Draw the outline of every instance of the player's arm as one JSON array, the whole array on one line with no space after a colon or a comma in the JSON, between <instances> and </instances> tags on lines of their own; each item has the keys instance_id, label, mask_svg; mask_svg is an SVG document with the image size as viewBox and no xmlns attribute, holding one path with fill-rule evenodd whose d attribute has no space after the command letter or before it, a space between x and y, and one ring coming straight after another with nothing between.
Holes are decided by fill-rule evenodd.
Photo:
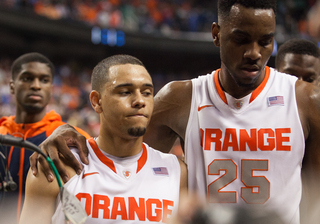
<instances>
[{"instance_id":1,"label":"player's arm","mask_svg":"<svg viewBox=\"0 0 320 224\"><path fill-rule=\"evenodd\" d=\"M317 207L320 201L320 162L320 91L319 87L313 85L302 81L297 81L296 88L296 95L300 118L304 133L305 139L305 153L303 161L302 170L303 189L304 193L302 198L301 217L302 223L312 223L311 217L319 217L313 214L318 214Z\"/></svg>"},{"instance_id":2,"label":"player's arm","mask_svg":"<svg viewBox=\"0 0 320 224\"><path fill-rule=\"evenodd\" d=\"M191 102L192 88L192 84L190 80L187 81L177 81L171 82L165 85L156 95L154 101L154 109L150 123L148 126L146 134L144 136L144 141L152 147L163 152L168 153L173 145L178 136L183 141L185 136L185 131L188 121Z\"/></svg>"},{"instance_id":3,"label":"player's arm","mask_svg":"<svg viewBox=\"0 0 320 224\"><path fill-rule=\"evenodd\" d=\"M48 138L43 142L39 146L44 153L48 155L54 163L58 171L64 182L67 182L70 178L67 171L65 164L67 164L72 167L77 173L81 173L82 167L79 162L70 151L69 147L75 147L79 149L79 153L82 163L88 164L87 158L88 150L86 144L86 137L80 133L73 127L70 125L66 124L60 126L56 128ZM53 174L49 166L43 157L34 152L30 158L30 165L33 175L37 175L39 170L37 166L38 160L42 166L43 171L48 181L52 181L54 178Z\"/></svg>"},{"instance_id":4,"label":"player's arm","mask_svg":"<svg viewBox=\"0 0 320 224\"><path fill-rule=\"evenodd\" d=\"M48 182L43 172L38 172L36 176L32 175L30 168L27 178L26 183L25 200L22 211L19 224L32 224L36 223L47 224L45 223L51 224L51 219L54 213L55 209L55 204L56 198L59 192L59 187L56 179L52 182Z\"/></svg>"},{"instance_id":5,"label":"player's arm","mask_svg":"<svg viewBox=\"0 0 320 224\"><path fill-rule=\"evenodd\" d=\"M305 154L303 164L303 169L312 171L320 172L320 88L312 84L301 81L298 80L296 84L296 95L299 114L304 133L305 139Z\"/></svg>"}]
</instances>

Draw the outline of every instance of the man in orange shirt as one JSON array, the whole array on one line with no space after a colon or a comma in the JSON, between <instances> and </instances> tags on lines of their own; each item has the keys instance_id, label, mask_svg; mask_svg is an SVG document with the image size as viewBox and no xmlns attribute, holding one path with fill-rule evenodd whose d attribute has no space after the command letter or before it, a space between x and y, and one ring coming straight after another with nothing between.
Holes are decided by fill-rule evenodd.
<instances>
[{"instance_id":1,"label":"man in orange shirt","mask_svg":"<svg viewBox=\"0 0 320 224\"><path fill-rule=\"evenodd\" d=\"M0 120L0 134L7 135L11 135L22 138L38 145L48 137L56 128L64 123L60 115L53 111L46 113L46 107L50 101L54 71L53 63L49 59L43 55L38 53L29 53L21 56L14 61L12 65L12 78L10 82L10 92L14 95L16 103L16 114L8 117L2 117ZM29 157L32 153L31 151L16 147L6 147L2 146L0 150L6 158L0 167L3 186L6 185L4 189L6 191L4 201L1 201L0 208L0 215L2 220L5 216L6 223L12 223L19 218L22 205L24 200L25 184L27 174L30 166ZM78 129L84 136L89 137L89 135L80 129ZM16 183L11 186L6 183L10 181ZM13 186L18 185L15 190Z\"/></svg>"}]
</instances>

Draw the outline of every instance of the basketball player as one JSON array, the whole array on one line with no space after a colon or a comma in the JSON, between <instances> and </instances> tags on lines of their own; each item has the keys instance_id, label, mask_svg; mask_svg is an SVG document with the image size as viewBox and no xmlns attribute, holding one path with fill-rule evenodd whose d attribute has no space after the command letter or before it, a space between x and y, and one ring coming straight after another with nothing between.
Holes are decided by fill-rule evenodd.
<instances>
[{"instance_id":1,"label":"basketball player","mask_svg":"<svg viewBox=\"0 0 320 224\"><path fill-rule=\"evenodd\" d=\"M302 161L304 162L303 171L314 174L314 180L319 180L320 156L319 150L320 142L320 90L314 85L276 71L266 65L272 53L274 44L276 0L218 0L218 22L212 25L213 43L220 48L221 68L211 73L191 80L171 82L162 88L155 97L155 108L145 138L147 143L164 152L168 151L178 136L182 140L188 171L189 190L197 192L201 198L214 205L249 207L259 208L266 213L276 211L285 223L299 224L299 205L301 197L301 177ZM57 145L66 156L70 155L62 144L67 135L64 131L64 136L58 133L42 145L51 156L57 159ZM74 135L74 131L70 130L68 135ZM33 155L32 160L36 160L37 155ZM34 165L33 170L37 172Z\"/></svg>"},{"instance_id":2,"label":"basketball player","mask_svg":"<svg viewBox=\"0 0 320 224\"><path fill-rule=\"evenodd\" d=\"M275 64L276 69L281 72L293 75L304 81L312 83L319 86L320 72L320 52L318 46L314 43L310 41L302 39L291 39L281 45L277 53Z\"/></svg>"},{"instance_id":3,"label":"basketball player","mask_svg":"<svg viewBox=\"0 0 320 224\"><path fill-rule=\"evenodd\" d=\"M111 223L125 221L132 223L165 223L174 212L178 205L180 189L186 189L187 183L187 169L185 164L172 154L165 154L153 149L142 141L153 110L153 86L151 78L141 61L134 57L126 55L116 55L103 60L94 68L92 76L92 90L90 97L92 107L100 116L101 125L98 137L87 140L87 146L90 152L89 165L83 164L83 172L78 176L72 168L68 169L68 174L71 178L65 187L77 197L83 204L88 215L88 223ZM51 223L51 216L53 223L63 223L64 217L59 202L56 210L55 204L59 189L56 181L48 183L45 175L40 171L35 177L29 172L26 189L26 200L23 209L20 223Z\"/></svg>"}]
</instances>

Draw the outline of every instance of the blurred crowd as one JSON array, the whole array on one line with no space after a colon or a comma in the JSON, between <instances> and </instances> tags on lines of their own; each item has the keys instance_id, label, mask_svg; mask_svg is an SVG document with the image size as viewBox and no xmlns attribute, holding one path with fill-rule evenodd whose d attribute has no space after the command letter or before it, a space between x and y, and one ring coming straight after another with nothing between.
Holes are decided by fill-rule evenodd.
<instances>
[{"instance_id":1,"label":"blurred crowd","mask_svg":"<svg viewBox=\"0 0 320 224\"><path fill-rule=\"evenodd\" d=\"M196 32L210 32L212 22L217 20L217 0L213 1L199 0L0 0L0 7L5 7L11 9L28 11L55 20L62 19L68 21L79 21L91 26L97 25L103 28L117 28L125 30L138 31L168 35L173 31ZM278 0L277 27L277 32L280 37L285 38L286 34L296 35L299 34L303 36L307 35L307 12L315 5L317 0Z\"/></svg>"}]
</instances>

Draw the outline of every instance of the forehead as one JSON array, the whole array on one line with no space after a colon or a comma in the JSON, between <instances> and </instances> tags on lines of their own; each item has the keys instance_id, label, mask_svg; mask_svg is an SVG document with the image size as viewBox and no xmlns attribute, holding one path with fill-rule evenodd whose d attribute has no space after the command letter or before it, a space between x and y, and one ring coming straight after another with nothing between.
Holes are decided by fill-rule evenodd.
<instances>
[{"instance_id":1,"label":"forehead","mask_svg":"<svg viewBox=\"0 0 320 224\"><path fill-rule=\"evenodd\" d=\"M152 80L151 77L147 71L144 67L140 65L130 64L122 64L120 65L115 65L110 67L109 70L109 75L108 80L109 78L108 84L113 85L118 85L123 83L144 84L149 83L147 84L152 84Z\"/></svg>"},{"instance_id":2,"label":"forehead","mask_svg":"<svg viewBox=\"0 0 320 224\"><path fill-rule=\"evenodd\" d=\"M275 28L275 12L271 9L261 9L247 8L238 4L234 4L231 9L228 17L222 20L222 25L232 29L238 29L250 33L261 31L270 32L274 32ZM254 30L251 29L254 28Z\"/></svg>"},{"instance_id":3,"label":"forehead","mask_svg":"<svg viewBox=\"0 0 320 224\"><path fill-rule=\"evenodd\" d=\"M312 66L316 66L320 65L320 59L311 55L304 54L300 54L289 53L285 54L283 61L287 64L290 65L296 65L309 67Z\"/></svg>"},{"instance_id":4,"label":"forehead","mask_svg":"<svg viewBox=\"0 0 320 224\"><path fill-rule=\"evenodd\" d=\"M48 75L52 76L50 68L47 64L39 62L29 62L21 65L21 69L19 73L20 74L29 73L27 74L40 75Z\"/></svg>"}]
</instances>

